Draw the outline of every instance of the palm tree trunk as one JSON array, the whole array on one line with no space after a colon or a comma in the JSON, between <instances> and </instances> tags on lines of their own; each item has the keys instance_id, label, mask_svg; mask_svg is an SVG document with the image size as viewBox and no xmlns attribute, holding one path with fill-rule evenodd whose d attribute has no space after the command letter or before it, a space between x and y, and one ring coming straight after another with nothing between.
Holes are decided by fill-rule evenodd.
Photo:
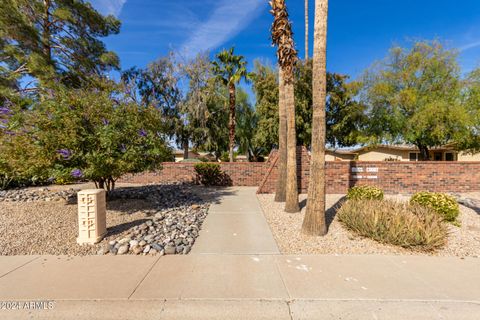
<instances>
[{"instance_id":1,"label":"palm tree trunk","mask_svg":"<svg viewBox=\"0 0 480 320\"><path fill-rule=\"evenodd\" d=\"M298 197L297 166L296 141L295 116L295 109L294 86L293 80L285 83L285 99L287 119L287 170L286 193L286 198L285 211L290 213L300 212Z\"/></svg>"},{"instance_id":2,"label":"palm tree trunk","mask_svg":"<svg viewBox=\"0 0 480 320\"><path fill-rule=\"evenodd\" d=\"M43 45L43 55L44 53L46 60L47 58L47 63L51 63L51 55L50 36L51 38L50 31L50 12L49 10L51 5L50 0L44 0L44 6L43 29L42 37Z\"/></svg>"},{"instance_id":3,"label":"palm tree trunk","mask_svg":"<svg viewBox=\"0 0 480 320\"><path fill-rule=\"evenodd\" d=\"M278 169L275 199L276 202L286 202L286 192L287 160L287 125L285 97L285 88L283 72L281 68L279 68L279 138L278 159L277 164Z\"/></svg>"},{"instance_id":4,"label":"palm tree trunk","mask_svg":"<svg viewBox=\"0 0 480 320\"><path fill-rule=\"evenodd\" d=\"M234 162L234 155L235 135L236 118L235 107L236 107L235 84L231 83L229 87L230 103L229 124L229 162Z\"/></svg>"},{"instance_id":5,"label":"palm tree trunk","mask_svg":"<svg viewBox=\"0 0 480 320\"><path fill-rule=\"evenodd\" d=\"M309 235L326 235L327 229L325 215L325 153L326 131L325 113L326 95L326 60L327 38L328 0L316 0L315 17L314 42L313 69L313 107L312 140L312 149L310 175L307 205L306 212L302 227L302 232Z\"/></svg>"},{"instance_id":6,"label":"palm tree trunk","mask_svg":"<svg viewBox=\"0 0 480 320\"><path fill-rule=\"evenodd\" d=\"M309 1L307 0L305 0L305 60L308 60L309 58Z\"/></svg>"}]
</instances>

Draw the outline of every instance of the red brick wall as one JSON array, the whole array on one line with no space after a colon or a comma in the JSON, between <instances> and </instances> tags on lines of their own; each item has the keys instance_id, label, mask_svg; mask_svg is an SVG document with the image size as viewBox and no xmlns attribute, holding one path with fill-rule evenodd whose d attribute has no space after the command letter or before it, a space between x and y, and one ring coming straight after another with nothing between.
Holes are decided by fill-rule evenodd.
<instances>
[{"instance_id":1,"label":"red brick wall","mask_svg":"<svg viewBox=\"0 0 480 320\"><path fill-rule=\"evenodd\" d=\"M387 193L412 193L420 191L445 192L451 193L480 191L480 162L388 162L382 161L378 162L358 161L334 161L326 163L326 171L327 193L332 194L345 194L349 188L358 185L374 185L380 187ZM310 157L306 149L297 150L297 167L299 174L299 192L306 193L308 188L309 166ZM277 174L277 166L275 162L270 168L259 188L258 193L274 193Z\"/></svg>"},{"instance_id":2,"label":"red brick wall","mask_svg":"<svg viewBox=\"0 0 480 320\"><path fill-rule=\"evenodd\" d=\"M340 161L326 163L327 193L346 193L349 187L357 185L375 185L381 187L387 193L413 193L417 191L460 192L480 191L480 162L359 162ZM267 163L220 163L222 169L230 178L234 186L259 186L258 193L274 193L277 174L277 152L272 152ZM156 172L147 172L139 174L125 176L118 182L145 183L159 183L180 181L189 182L195 179L194 163L164 163L163 170ZM309 169L309 154L305 148L299 148L297 166L299 174L299 189L301 193L306 193L308 187ZM376 168L379 172L367 172L368 168Z\"/></svg>"},{"instance_id":3,"label":"red brick wall","mask_svg":"<svg viewBox=\"0 0 480 320\"><path fill-rule=\"evenodd\" d=\"M194 168L196 163L188 163L184 162L180 163L167 162L163 164L163 169L155 172L146 172L138 174L127 175L118 180L119 182L130 183L157 183L182 182L194 182L196 176ZM236 163L220 163L222 171L229 176L234 186L259 186L263 178L264 178L268 162L260 163L234 162Z\"/></svg>"}]
</instances>

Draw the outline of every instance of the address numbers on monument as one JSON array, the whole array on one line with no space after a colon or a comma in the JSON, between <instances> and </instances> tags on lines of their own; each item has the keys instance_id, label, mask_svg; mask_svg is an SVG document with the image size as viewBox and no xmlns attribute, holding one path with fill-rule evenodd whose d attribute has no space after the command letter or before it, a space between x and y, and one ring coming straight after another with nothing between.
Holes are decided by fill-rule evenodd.
<instances>
[{"instance_id":1,"label":"address numbers on monument","mask_svg":"<svg viewBox=\"0 0 480 320\"><path fill-rule=\"evenodd\" d=\"M379 168L375 167L352 167L351 170L352 173L377 173L379 172ZM376 175L362 175L354 174L356 175L352 175L352 178L357 180L362 179L378 179L378 176Z\"/></svg>"}]
</instances>

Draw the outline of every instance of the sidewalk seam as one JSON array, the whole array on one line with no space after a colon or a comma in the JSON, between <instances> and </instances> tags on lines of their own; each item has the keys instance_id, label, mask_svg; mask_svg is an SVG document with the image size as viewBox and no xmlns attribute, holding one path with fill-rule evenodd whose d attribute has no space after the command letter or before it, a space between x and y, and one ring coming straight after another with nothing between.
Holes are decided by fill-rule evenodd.
<instances>
[{"instance_id":1,"label":"sidewalk seam","mask_svg":"<svg viewBox=\"0 0 480 320\"><path fill-rule=\"evenodd\" d=\"M277 261L278 257L273 257L274 263L275 265L283 285L288 296L288 300L289 302L292 298L292 297L285 282L285 281Z\"/></svg>"},{"instance_id":2,"label":"sidewalk seam","mask_svg":"<svg viewBox=\"0 0 480 320\"><path fill-rule=\"evenodd\" d=\"M132 293L128 296L127 300L131 300L130 299L143 282L150 273L155 266L158 262L160 260L161 256L159 256L149 269L147 271L143 278L140 281L134 289Z\"/></svg>"},{"instance_id":3,"label":"sidewalk seam","mask_svg":"<svg viewBox=\"0 0 480 320\"><path fill-rule=\"evenodd\" d=\"M17 267L2 275L0 275L0 279L17 270L34 261L40 258L42 256L38 256L34 258Z\"/></svg>"}]
</instances>

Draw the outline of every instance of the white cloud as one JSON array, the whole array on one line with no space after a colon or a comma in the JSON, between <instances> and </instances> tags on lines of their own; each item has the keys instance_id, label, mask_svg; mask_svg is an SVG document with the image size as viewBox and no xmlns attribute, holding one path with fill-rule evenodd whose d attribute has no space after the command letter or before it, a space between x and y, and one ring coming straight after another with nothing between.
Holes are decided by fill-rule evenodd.
<instances>
[{"instance_id":1,"label":"white cloud","mask_svg":"<svg viewBox=\"0 0 480 320\"><path fill-rule=\"evenodd\" d=\"M119 16L125 3L128 1L126 0L91 0L92 5L100 12L103 14L108 15L113 15L117 17Z\"/></svg>"},{"instance_id":2,"label":"white cloud","mask_svg":"<svg viewBox=\"0 0 480 320\"><path fill-rule=\"evenodd\" d=\"M460 47L459 50L461 52L478 47L480 46L480 41L474 41Z\"/></svg>"},{"instance_id":3,"label":"white cloud","mask_svg":"<svg viewBox=\"0 0 480 320\"><path fill-rule=\"evenodd\" d=\"M207 20L196 25L192 33L182 45L182 49L187 55L192 56L200 52L215 48L221 45L234 36L249 24L258 14L261 6L268 3L264 0L219 0L212 14Z\"/></svg>"}]
</instances>

